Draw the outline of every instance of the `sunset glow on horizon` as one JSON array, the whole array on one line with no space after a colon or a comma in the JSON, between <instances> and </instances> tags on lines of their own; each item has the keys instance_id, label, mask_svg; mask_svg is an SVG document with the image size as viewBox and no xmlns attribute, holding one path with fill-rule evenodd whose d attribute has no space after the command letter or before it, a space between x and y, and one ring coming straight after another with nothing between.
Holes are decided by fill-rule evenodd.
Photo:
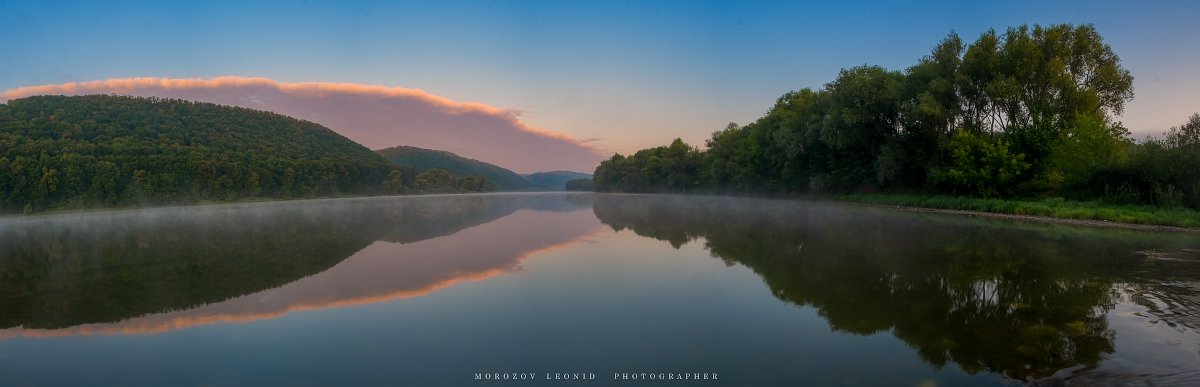
<instances>
[{"instance_id":1,"label":"sunset glow on horizon","mask_svg":"<svg viewBox=\"0 0 1200 387\"><path fill-rule=\"evenodd\" d=\"M900 71L913 64L951 31L970 41L986 31L1024 24L1094 24L1134 77L1134 96L1120 118L1136 139L1161 133L1200 109L1200 48L1188 43L1200 38L1200 27L1191 21L1200 11L1200 2L1097 2L1082 6L1075 2L973 3L932 0L906 3L868 2L817 4L749 2L555 2L349 3L316 1L290 5L260 2L0 2L0 33L11 37L10 60L0 63L0 88L7 98L40 90L74 94L69 87L105 92L88 82L145 79L200 81L220 79L266 80L281 85L325 85L360 96L382 96L400 89L431 105L471 109L506 126L494 147L509 148L510 157L482 151L483 145L453 143L467 140L406 137L371 137L361 133L380 130L349 128L311 116L339 111L335 108L298 117L324 124L373 149L398 145L437 147L523 172L559 169L589 172L601 158L666 144L677 136L696 146L730 122L746 124L760 117L783 92L820 87L836 78L839 70L868 63ZM371 125L400 124L401 117L387 116ZM527 135L535 142L524 148L511 144ZM566 153L533 153L549 145ZM216 102L253 96L228 94ZM144 84L132 94L152 95ZM177 88L170 96L188 97ZM344 120L361 127L363 120Z\"/></svg>"}]
</instances>

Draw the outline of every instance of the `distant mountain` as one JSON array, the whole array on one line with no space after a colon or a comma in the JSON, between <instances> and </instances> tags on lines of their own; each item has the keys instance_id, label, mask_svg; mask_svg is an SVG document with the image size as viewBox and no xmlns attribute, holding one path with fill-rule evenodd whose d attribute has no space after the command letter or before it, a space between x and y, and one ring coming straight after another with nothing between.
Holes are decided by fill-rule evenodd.
<instances>
[{"instance_id":1,"label":"distant mountain","mask_svg":"<svg viewBox=\"0 0 1200 387\"><path fill-rule=\"evenodd\" d=\"M368 149L321 125L269 112L172 99L91 95L87 96L39 96L16 99L0 105L0 212L33 212L51 209L150 204L181 204L211 201L229 201L247 198L287 198L377 194L395 166Z\"/></svg>"},{"instance_id":2,"label":"distant mountain","mask_svg":"<svg viewBox=\"0 0 1200 387\"><path fill-rule=\"evenodd\" d=\"M591 174L566 171L553 171L549 172L542 172L525 175L522 176L533 184L546 189L555 190L565 190L567 181L575 179L588 179L593 178Z\"/></svg>"},{"instance_id":3,"label":"distant mountain","mask_svg":"<svg viewBox=\"0 0 1200 387\"><path fill-rule=\"evenodd\" d=\"M421 171L432 169L444 169L460 176L484 176L494 191L517 191L538 190L538 186L528 181L520 175L501 167L484 162L459 156L451 152L426 149L408 146L397 146L391 148L376 150L378 154L402 167L412 168Z\"/></svg>"}]
</instances>

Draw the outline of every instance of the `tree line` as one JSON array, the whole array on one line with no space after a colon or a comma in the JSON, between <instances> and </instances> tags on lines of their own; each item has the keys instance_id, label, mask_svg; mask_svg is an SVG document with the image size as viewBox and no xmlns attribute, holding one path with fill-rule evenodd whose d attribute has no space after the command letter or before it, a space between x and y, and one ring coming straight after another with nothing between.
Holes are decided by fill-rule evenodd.
<instances>
[{"instance_id":1,"label":"tree line","mask_svg":"<svg viewBox=\"0 0 1200 387\"><path fill-rule=\"evenodd\" d=\"M763 117L745 126L731 124L708 139L703 150L677 139L667 146L645 149L628 156L618 154L600 164L594 174L596 190L631 192L695 192L772 194L874 192L932 193L984 197L1065 197L1134 203L1200 208L1200 114L1161 137L1135 141L1117 118L1133 95L1132 77L1092 25L1013 26L1002 33L990 30L968 45L954 32L935 46L930 53L902 72L869 65L843 69L834 81L818 89L807 88L782 95Z\"/></svg>"},{"instance_id":2,"label":"tree line","mask_svg":"<svg viewBox=\"0 0 1200 387\"><path fill-rule=\"evenodd\" d=\"M188 203L265 198L275 199L404 193L483 191L490 189L483 177L460 177L444 171L418 171L399 167L364 147L318 124L268 112L174 99L95 95L87 96L39 96L13 100L0 105L0 212L32 212L52 209Z\"/></svg>"}]
</instances>

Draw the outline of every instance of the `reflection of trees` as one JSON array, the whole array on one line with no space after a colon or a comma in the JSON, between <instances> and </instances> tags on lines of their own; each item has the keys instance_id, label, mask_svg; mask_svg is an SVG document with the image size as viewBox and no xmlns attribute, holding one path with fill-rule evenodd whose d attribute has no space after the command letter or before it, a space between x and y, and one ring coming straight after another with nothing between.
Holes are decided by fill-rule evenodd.
<instances>
[{"instance_id":1,"label":"reflection of trees","mask_svg":"<svg viewBox=\"0 0 1200 387\"><path fill-rule=\"evenodd\" d=\"M970 373L991 370L1018 379L1043 377L1076 364L1093 365L1113 349L1113 335L1104 317L1118 299L1113 286L1120 276L1145 262L1132 253L1156 242L1077 229L1011 224L814 203L761 200L659 196L598 197L594 209L601 221L618 231L627 228L640 235L667 241L675 246L700 237L714 257L747 266L762 276L776 297L792 303L815 307L833 329L860 334L888 331L913 347L924 360L939 367L953 361Z\"/></svg>"},{"instance_id":2,"label":"reflection of trees","mask_svg":"<svg viewBox=\"0 0 1200 387\"><path fill-rule=\"evenodd\" d=\"M0 221L0 328L17 327L51 329L88 323L111 322L153 313L190 308L276 287L324 271L378 239L406 243L442 236L495 220L522 208L564 210L586 207L589 203L560 196L469 196L415 197L272 203L4 219Z\"/></svg>"}]
</instances>

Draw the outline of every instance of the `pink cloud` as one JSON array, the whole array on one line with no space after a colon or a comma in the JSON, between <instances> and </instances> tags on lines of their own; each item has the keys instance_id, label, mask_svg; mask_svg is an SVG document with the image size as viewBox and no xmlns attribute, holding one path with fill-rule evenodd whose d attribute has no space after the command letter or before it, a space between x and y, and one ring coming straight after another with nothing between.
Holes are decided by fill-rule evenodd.
<instances>
[{"instance_id":1,"label":"pink cloud","mask_svg":"<svg viewBox=\"0 0 1200 387\"><path fill-rule=\"evenodd\" d=\"M533 127L521 121L520 112L475 102L459 102L416 89L347 83L326 83L320 82L286 83L265 78L225 76L208 79L135 78L21 87L0 92L0 102L28 96L50 94L62 95L115 94L186 99L270 111L322 124L353 140L373 149L404 145L443 150L508 168L520 173L555 170L571 170L590 173L604 155L586 142L561 133Z\"/></svg>"}]
</instances>

